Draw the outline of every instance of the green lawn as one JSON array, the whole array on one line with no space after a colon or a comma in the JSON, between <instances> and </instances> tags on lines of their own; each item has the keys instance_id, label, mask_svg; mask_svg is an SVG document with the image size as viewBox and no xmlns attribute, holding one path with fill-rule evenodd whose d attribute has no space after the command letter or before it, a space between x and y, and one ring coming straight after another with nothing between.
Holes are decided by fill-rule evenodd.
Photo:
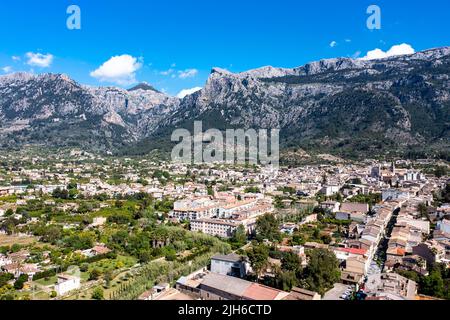
<instances>
[{"instance_id":1,"label":"green lawn","mask_svg":"<svg viewBox=\"0 0 450 320\"><path fill-rule=\"evenodd\" d=\"M57 282L57 278L56 276L52 276L54 277L44 278L34 281L37 283L41 285L46 286L55 285Z\"/></svg>"},{"instance_id":2,"label":"green lawn","mask_svg":"<svg viewBox=\"0 0 450 320\"><path fill-rule=\"evenodd\" d=\"M49 300L50 298L49 294L43 291L38 291L40 292L35 293L34 298L34 300Z\"/></svg>"},{"instance_id":3,"label":"green lawn","mask_svg":"<svg viewBox=\"0 0 450 320\"><path fill-rule=\"evenodd\" d=\"M89 271L90 273L93 269L97 269L103 273L104 273L108 271L112 271L125 268L129 268L133 266L137 263L137 259L133 257L127 256L122 256L118 255L116 259L113 260L109 259L104 259L100 261L93 263L89 265Z\"/></svg>"}]
</instances>

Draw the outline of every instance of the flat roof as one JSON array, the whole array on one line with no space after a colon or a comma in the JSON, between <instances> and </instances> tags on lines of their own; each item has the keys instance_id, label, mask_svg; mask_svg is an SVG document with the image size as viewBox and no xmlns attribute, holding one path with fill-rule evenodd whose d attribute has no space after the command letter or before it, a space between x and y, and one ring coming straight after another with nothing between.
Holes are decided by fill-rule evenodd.
<instances>
[{"instance_id":1,"label":"flat roof","mask_svg":"<svg viewBox=\"0 0 450 320\"><path fill-rule=\"evenodd\" d=\"M214 256L210 259L214 260L218 260L228 262L239 262L243 260L243 257L239 255L235 254L223 255L219 254Z\"/></svg>"}]
</instances>

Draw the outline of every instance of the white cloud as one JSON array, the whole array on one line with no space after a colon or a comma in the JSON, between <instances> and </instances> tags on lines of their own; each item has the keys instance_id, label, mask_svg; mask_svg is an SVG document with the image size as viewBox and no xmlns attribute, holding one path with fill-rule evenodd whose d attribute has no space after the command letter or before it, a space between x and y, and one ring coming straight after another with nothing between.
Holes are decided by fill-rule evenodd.
<instances>
[{"instance_id":1,"label":"white cloud","mask_svg":"<svg viewBox=\"0 0 450 320\"><path fill-rule=\"evenodd\" d=\"M336 41L332 41L330 44L330 47L333 48L337 46L337 42Z\"/></svg>"},{"instance_id":2,"label":"white cloud","mask_svg":"<svg viewBox=\"0 0 450 320\"><path fill-rule=\"evenodd\" d=\"M393 46L386 52L378 48L374 50L368 52L366 56L360 59L365 60L370 60L388 58L388 57L404 55L413 54L415 53L415 50L411 45L403 43L403 44Z\"/></svg>"},{"instance_id":3,"label":"white cloud","mask_svg":"<svg viewBox=\"0 0 450 320\"><path fill-rule=\"evenodd\" d=\"M350 39L345 39L345 42L349 43L353 40Z\"/></svg>"},{"instance_id":4,"label":"white cloud","mask_svg":"<svg viewBox=\"0 0 450 320\"><path fill-rule=\"evenodd\" d=\"M169 69L165 71L161 71L160 74L164 76L167 76L173 74L175 70L173 69Z\"/></svg>"},{"instance_id":5,"label":"white cloud","mask_svg":"<svg viewBox=\"0 0 450 320\"><path fill-rule=\"evenodd\" d=\"M181 79L193 78L197 75L199 71L196 69L177 70L173 69L177 66L174 64L172 64L170 69L164 71L160 71L159 74L163 76L170 76L173 80L177 77Z\"/></svg>"},{"instance_id":6,"label":"white cloud","mask_svg":"<svg viewBox=\"0 0 450 320\"><path fill-rule=\"evenodd\" d=\"M12 56L12 60L15 61L21 61L21 57L19 56Z\"/></svg>"},{"instance_id":7,"label":"white cloud","mask_svg":"<svg viewBox=\"0 0 450 320\"><path fill-rule=\"evenodd\" d=\"M26 56L28 59L27 64L31 66L37 66L35 67L45 68L50 67L53 61L54 57L52 54L45 54L28 52L27 54L26 52Z\"/></svg>"},{"instance_id":8,"label":"white cloud","mask_svg":"<svg viewBox=\"0 0 450 320\"><path fill-rule=\"evenodd\" d=\"M13 70L11 66L6 66L2 68L2 71L5 73L11 73Z\"/></svg>"},{"instance_id":9,"label":"white cloud","mask_svg":"<svg viewBox=\"0 0 450 320\"><path fill-rule=\"evenodd\" d=\"M181 99L198 91L202 90L202 87L194 87L196 88L182 90L177 96L177 97Z\"/></svg>"},{"instance_id":10,"label":"white cloud","mask_svg":"<svg viewBox=\"0 0 450 320\"><path fill-rule=\"evenodd\" d=\"M95 78L102 82L107 82L114 83L120 85L130 85L137 82L136 79L136 73L142 66L141 59L139 59L130 55L122 55L120 56L114 56L104 63L96 70L90 73L91 77Z\"/></svg>"},{"instance_id":11,"label":"white cloud","mask_svg":"<svg viewBox=\"0 0 450 320\"><path fill-rule=\"evenodd\" d=\"M198 73L198 70L196 69L187 69L183 71L178 71L179 77L179 78L183 79L195 77Z\"/></svg>"}]
</instances>

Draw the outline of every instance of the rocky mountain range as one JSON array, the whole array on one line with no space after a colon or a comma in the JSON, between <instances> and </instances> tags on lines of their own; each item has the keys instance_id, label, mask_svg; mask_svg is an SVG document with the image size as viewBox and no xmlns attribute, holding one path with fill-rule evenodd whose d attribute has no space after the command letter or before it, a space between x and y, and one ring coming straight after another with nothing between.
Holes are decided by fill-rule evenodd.
<instances>
[{"instance_id":1,"label":"rocky mountain range","mask_svg":"<svg viewBox=\"0 0 450 320\"><path fill-rule=\"evenodd\" d=\"M45 145L55 147L81 147L101 151L110 151L125 154L143 154L155 148L170 149L170 134L176 128L191 128L195 120L202 120L205 128L280 128L284 149L302 149L308 152L326 152L342 156L357 157L399 152L423 154L432 153L447 157L450 152L450 46L409 55L392 57L380 60L368 60L343 58L323 60L292 69L266 67L236 74L215 67L203 89L182 99L172 97L158 91L148 84L141 84L129 90L110 87L88 87L77 83L64 75L49 74L35 75L19 73L0 77L0 145L2 149L22 147L26 145Z\"/></svg>"}]
</instances>

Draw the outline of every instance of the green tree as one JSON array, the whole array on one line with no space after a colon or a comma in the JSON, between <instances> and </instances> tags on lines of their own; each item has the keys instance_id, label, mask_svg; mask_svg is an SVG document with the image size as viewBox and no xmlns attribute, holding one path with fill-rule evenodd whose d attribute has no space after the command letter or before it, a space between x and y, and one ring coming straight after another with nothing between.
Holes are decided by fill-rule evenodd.
<instances>
[{"instance_id":1,"label":"green tree","mask_svg":"<svg viewBox=\"0 0 450 320\"><path fill-rule=\"evenodd\" d=\"M437 166L439 167L436 167L434 171L434 175L438 178L440 178L446 175L447 175L448 170L447 167L441 166Z\"/></svg>"},{"instance_id":2,"label":"green tree","mask_svg":"<svg viewBox=\"0 0 450 320\"><path fill-rule=\"evenodd\" d=\"M319 249L315 250L312 250L307 253L309 260L308 266L304 270L302 274L302 279L307 289L318 292L323 295L325 292L333 287L335 283L339 282L340 278L339 262L336 257L331 251L324 249Z\"/></svg>"},{"instance_id":3,"label":"green tree","mask_svg":"<svg viewBox=\"0 0 450 320\"><path fill-rule=\"evenodd\" d=\"M65 200L69 199L69 191L65 189L62 189L58 187L58 188L55 189L52 194L53 198L57 199L61 199Z\"/></svg>"},{"instance_id":4,"label":"green tree","mask_svg":"<svg viewBox=\"0 0 450 320\"><path fill-rule=\"evenodd\" d=\"M101 271L100 270L95 268L91 271L89 276L89 280L98 280L101 275Z\"/></svg>"},{"instance_id":5,"label":"green tree","mask_svg":"<svg viewBox=\"0 0 450 320\"><path fill-rule=\"evenodd\" d=\"M249 187L245 188L244 192L247 193L253 193L255 194L260 193L260 189L259 188L254 186L255 187Z\"/></svg>"},{"instance_id":6,"label":"green tree","mask_svg":"<svg viewBox=\"0 0 450 320\"><path fill-rule=\"evenodd\" d=\"M14 275L13 275L9 273L0 273L0 288L6 285L10 280L14 279Z\"/></svg>"},{"instance_id":7,"label":"green tree","mask_svg":"<svg viewBox=\"0 0 450 320\"><path fill-rule=\"evenodd\" d=\"M232 242L237 244L241 246L245 244L247 240L247 234L244 226L240 224L234 233L233 236L231 240Z\"/></svg>"},{"instance_id":8,"label":"green tree","mask_svg":"<svg viewBox=\"0 0 450 320\"><path fill-rule=\"evenodd\" d=\"M83 272L87 272L89 268L89 264L87 263L82 263L80 267L80 271Z\"/></svg>"},{"instance_id":9,"label":"green tree","mask_svg":"<svg viewBox=\"0 0 450 320\"><path fill-rule=\"evenodd\" d=\"M254 246L253 246L247 251L247 255L250 261L253 270L258 277L259 277L264 270L268 265L269 251L269 247L263 244L259 244Z\"/></svg>"},{"instance_id":10,"label":"green tree","mask_svg":"<svg viewBox=\"0 0 450 320\"><path fill-rule=\"evenodd\" d=\"M441 273L436 270L431 272L429 276L425 277L421 286L421 290L423 294L436 297L443 298L444 296L444 281L443 281Z\"/></svg>"},{"instance_id":11,"label":"green tree","mask_svg":"<svg viewBox=\"0 0 450 320\"><path fill-rule=\"evenodd\" d=\"M111 271L107 271L104 276L105 284L107 288L109 288L111 284L112 278L113 280L113 275Z\"/></svg>"},{"instance_id":12,"label":"green tree","mask_svg":"<svg viewBox=\"0 0 450 320\"><path fill-rule=\"evenodd\" d=\"M91 299L98 300L104 300L104 292L102 288L98 287L96 288L95 288L93 292L91 297L93 298Z\"/></svg>"},{"instance_id":13,"label":"green tree","mask_svg":"<svg viewBox=\"0 0 450 320\"><path fill-rule=\"evenodd\" d=\"M21 274L17 280L16 280L14 284L14 288L17 290L19 290L23 289L24 285L28 280L28 276L25 274Z\"/></svg>"},{"instance_id":14,"label":"green tree","mask_svg":"<svg viewBox=\"0 0 450 320\"><path fill-rule=\"evenodd\" d=\"M281 240L281 234L279 230L279 223L275 217L275 216L269 213L262 216L257 219L256 226L257 234L264 239L268 239L270 241Z\"/></svg>"},{"instance_id":15,"label":"green tree","mask_svg":"<svg viewBox=\"0 0 450 320\"><path fill-rule=\"evenodd\" d=\"M291 271L281 271L277 273L276 278L276 287L282 290L286 291L290 291L293 287L298 286L299 282L295 272Z\"/></svg>"},{"instance_id":16,"label":"green tree","mask_svg":"<svg viewBox=\"0 0 450 320\"><path fill-rule=\"evenodd\" d=\"M281 260L282 265L281 266L283 271L291 271L295 273L296 274L301 271L301 258L296 254L292 252L288 252L283 254L283 256Z\"/></svg>"}]
</instances>

